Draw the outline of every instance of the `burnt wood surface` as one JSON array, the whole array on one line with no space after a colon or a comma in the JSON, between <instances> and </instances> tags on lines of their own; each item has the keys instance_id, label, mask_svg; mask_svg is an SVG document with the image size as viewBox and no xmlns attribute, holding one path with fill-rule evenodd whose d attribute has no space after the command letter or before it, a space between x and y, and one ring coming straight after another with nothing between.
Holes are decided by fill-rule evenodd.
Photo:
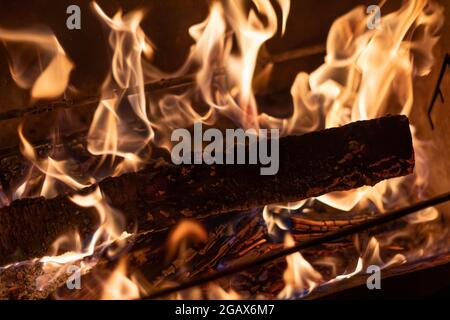
<instances>
[{"instance_id":1,"label":"burnt wood surface","mask_svg":"<svg viewBox=\"0 0 450 320\"><path fill-rule=\"evenodd\" d=\"M246 210L267 204L299 200L338 190L346 190L366 185L373 185L382 180L412 173L414 165L414 155L408 119L404 116L388 116L382 118L352 123L344 126L297 136L280 138L280 166L277 175L261 176L259 165L151 165L139 172L106 179L98 184L112 206L122 211L127 218L127 231L165 229L185 217L200 219L237 210ZM66 195L51 199L37 198L14 201L10 206L0 209L0 265L45 254L57 237L71 230L78 230L84 238L99 226L94 209L77 207ZM86 194L93 190L94 186L81 191Z\"/></svg>"}]
</instances>

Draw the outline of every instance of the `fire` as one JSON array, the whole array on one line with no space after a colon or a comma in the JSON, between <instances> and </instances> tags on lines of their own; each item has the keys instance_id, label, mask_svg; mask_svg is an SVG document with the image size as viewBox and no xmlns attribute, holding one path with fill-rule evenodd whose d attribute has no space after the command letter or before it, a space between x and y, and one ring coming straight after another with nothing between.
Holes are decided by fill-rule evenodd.
<instances>
[{"instance_id":1,"label":"fire","mask_svg":"<svg viewBox=\"0 0 450 320\"><path fill-rule=\"evenodd\" d=\"M207 241L208 235L204 227L195 220L183 220L175 226L168 235L166 261L174 265L179 265L180 267L178 275L182 279L185 273L190 273L186 269L186 263L189 259L190 241L194 243L203 243ZM199 300L203 298L203 293L201 288L195 287L173 294L171 298L178 300L182 299ZM211 285L211 293L219 296L226 293L223 289L215 285ZM176 281L163 281L162 286L176 285Z\"/></svg>"},{"instance_id":2,"label":"fire","mask_svg":"<svg viewBox=\"0 0 450 320\"><path fill-rule=\"evenodd\" d=\"M98 187L92 193L85 196L79 195L75 195L71 197L72 201L81 207L94 207L99 216L100 224L97 230L96 230L87 246L82 246L80 237L77 233L75 236L69 237L66 235L61 236L53 245L53 253L49 256L41 258L39 262L47 263L49 262L63 264L80 260L93 255L96 249L100 246L105 246L114 242L118 246L117 251L125 244L124 240L130 235L125 230L123 215L119 212L108 205ZM58 255L60 246L70 246L74 247L75 251L71 251ZM112 250L109 253L112 257L116 251ZM71 240L74 243L70 244Z\"/></svg>"},{"instance_id":3,"label":"fire","mask_svg":"<svg viewBox=\"0 0 450 320\"><path fill-rule=\"evenodd\" d=\"M187 249L187 240L191 239L195 242L207 242L208 236L205 230L198 222L189 220L183 220L178 223L174 229L170 234L168 238L168 248L167 259L170 260L177 256L177 252L182 259L184 254Z\"/></svg>"},{"instance_id":4,"label":"fire","mask_svg":"<svg viewBox=\"0 0 450 320\"><path fill-rule=\"evenodd\" d=\"M297 134L320 129L323 121L325 127L339 126L352 121L374 118L391 112L411 115L414 111L413 80L429 73L434 63L431 50L438 40L438 32L442 25L442 8L433 2L425 0L406 1L397 11L384 15L377 29L368 29L365 7L360 6L334 21L327 39L325 62L311 74L299 72L291 89L294 108L291 118L278 118L258 111L254 90L256 80L268 77L270 66L258 73L258 56L265 43L280 31L283 35L287 29L290 6L290 0L252 0L249 7L239 0L212 1L208 17L188 30L194 42L184 65L174 73L168 74L151 65L155 47L140 26L145 14L144 10L135 10L125 14L121 10L110 18L95 1L91 8L109 31L108 43L112 52L111 69L103 84L100 99L87 136L87 150L97 162L96 168L80 177L74 173L74 159L40 158L20 127L21 151L39 173L40 190L36 195L31 190L37 181L31 172L15 191L14 199L39 195L50 198L59 194L56 184L62 184L75 192L94 184L102 178L139 170L151 156L151 145L171 149L170 134L174 128L189 127L198 122L212 126L225 116L241 128L279 128L282 135ZM11 54L10 71L18 86L30 90L31 101L60 97L68 89L70 73L74 66L53 34L47 30L12 31L0 29L0 37ZM99 188L88 194L71 196L71 200L79 206L94 208L99 218L99 226L87 243L78 233L63 235L54 244L53 252L38 260L48 267L61 268L95 255L96 251L113 243L116 247L108 252L112 257L121 251L129 234L125 232L125 214L110 206ZM323 195L316 200L343 211L368 208L374 204L381 213L387 208L405 204L411 197L404 195L418 189L416 197L420 197L426 186L427 169L424 154L427 143L414 137L417 165L414 181L399 179L380 183L374 187ZM367 263L374 262L384 267L405 261L408 255L397 255L385 264L379 255L384 243L372 237L365 252L358 257L355 270L326 281L300 253L289 255L283 278L286 285L277 297L282 299L303 296L322 284L345 279L361 272ZM132 299L140 297L140 289L136 279L128 276L126 262L123 258L102 289L104 299ZM168 259L183 255L187 249L186 240L206 241L209 235L198 223L186 220L179 223L168 239ZM195 84L180 94L167 93L156 102L149 99L145 89L146 83L158 79L189 75L194 70ZM287 231L288 227L277 214L283 210L301 211L306 201L268 206L262 211L270 233L277 228ZM241 298L237 292L212 285L208 298ZM409 221L417 224L437 219L440 213L434 208L419 213ZM206 104L206 110L201 111L195 105L199 95ZM193 297L202 297L202 292L197 289L184 294ZM284 246L294 246L294 241L287 233ZM281 24L277 17L275 4L281 9ZM37 57L29 52L39 52ZM85 268L93 266L85 263Z\"/></svg>"},{"instance_id":5,"label":"fire","mask_svg":"<svg viewBox=\"0 0 450 320\"><path fill-rule=\"evenodd\" d=\"M124 15L119 10L113 18L108 17L94 1L93 6L95 12L99 17L110 29L109 42L113 52L111 67L111 73L103 84L101 100L96 110L88 135L88 150L91 154L102 157L103 162L109 160L113 165L117 156L121 159L120 164L116 166L114 174L117 175L127 168L137 169L141 161L139 154L150 142L154 134L147 113L147 108L144 84L143 57L151 58L153 54L153 46L145 35L139 25L143 17L143 11L134 11ZM137 131L132 129L131 126L142 126L141 130ZM124 113L131 110L134 115L125 117Z\"/></svg>"},{"instance_id":6,"label":"fire","mask_svg":"<svg viewBox=\"0 0 450 320\"><path fill-rule=\"evenodd\" d=\"M284 277L285 286L277 296L281 299L300 298L311 293L316 287L323 286L348 279L366 271L370 265L374 265L380 268L380 270L387 268L393 265L398 265L403 263L407 260L405 256L401 254L394 255L388 262L384 262L380 255L380 243L375 237L371 237L365 249L356 260L356 265L353 271L347 272L343 274L337 275L335 269L336 261L331 259L323 259L315 261L316 264L332 268L334 277L325 281L320 273L307 261L303 257L299 252L292 254L286 258L287 263L287 267L284 273ZM288 233L285 239L285 246L288 248L296 244Z\"/></svg>"},{"instance_id":7,"label":"fire","mask_svg":"<svg viewBox=\"0 0 450 320\"><path fill-rule=\"evenodd\" d=\"M96 188L94 192L86 196L76 195L72 196L71 200L78 205L82 207L94 207L99 214L100 222L100 226L93 235L91 242L88 248L89 256L93 253L96 246L101 243L109 243L114 241L120 246L119 240L126 238L128 234L125 230L125 223L123 215L118 211L109 205L104 198L99 188ZM111 255L114 255L114 252L110 252Z\"/></svg>"},{"instance_id":8,"label":"fire","mask_svg":"<svg viewBox=\"0 0 450 320\"><path fill-rule=\"evenodd\" d=\"M306 202L305 200L294 203L281 204L271 205L265 206L263 210L263 218L266 224L269 234L274 235L277 230L289 230L288 226L279 215L282 210L286 210L289 212L292 210L299 210Z\"/></svg>"},{"instance_id":9,"label":"fire","mask_svg":"<svg viewBox=\"0 0 450 320\"><path fill-rule=\"evenodd\" d=\"M94 156L102 156L101 163L109 161L114 165L112 175L127 171L136 170L141 161L138 154L150 141L153 134L146 112L146 103L144 91L144 76L141 57L151 58L153 50L151 44L139 26L143 16L143 11L136 11L124 16L119 12L112 18L107 17L97 4L93 3L94 10L111 30L109 41L114 51L111 69L111 74L106 80L103 87L103 93L88 134L88 150ZM74 194L70 199L81 207L93 207L99 216L99 226L86 245L86 239L82 239L78 233L63 235L56 240L49 255L38 260L43 266L43 270L50 274L60 275L69 265L79 263L85 272L95 264L95 258L88 263L83 262L84 258L91 257L107 248L108 254L112 257L123 249L126 238L131 235L125 231L125 222L123 214L110 206L98 187L92 193L85 195ZM11 42L21 50L34 46L39 52L39 57L27 57L27 59L41 59L46 65L41 70L29 69L21 54L14 54L10 67L14 79L22 88L30 88L32 99L54 98L62 94L66 89L73 65L56 39L51 33L33 31L15 32L0 29L0 38L7 43ZM56 184L60 183L75 191L85 188L95 183L94 175L98 176L94 171L83 177L75 177L72 158L57 160L51 157L39 158L30 142L26 139L20 125L19 132L22 153L41 174L39 195L49 198L54 197L59 193ZM123 99L129 104L136 117L147 129L144 135L137 135L127 127L130 120L121 118ZM16 190L14 199L36 195L28 191L34 186L30 175ZM113 275L112 282L116 284L125 267L121 263ZM114 243L114 249L108 246ZM117 163L116 156L121 159Z\"/></svg>"},{"instance_id":10,"label":"fire","mask_svg":"<svg viewBox=\"0 0 450 320\"><path fill-rule=\"evenodd\" d=\"M211 284L208 289L208 298L212 300L237 300L242 299L241 295L232 289L228 291L227 291L219 286L214 284Z\"/></svg>"},{"instance_id":11,"label":"fire","mask_svg":"<svg viewBox=\"0 0 450 320\"><path fill-rule=\"evenodd\" d=\"M380 243L375 237L371 237L364 253L362 256L364 261L366 265L376 265L383 269L395 264L400 264L406 262L406 257L401 254L397 254L391 259L386 263L382 259L380 255Z\"/></svg>"},{"instance_id":12,"label":"fire","mask_svg":"<svg viewBox=\"0 0 450 320\"><path fill-rule=\"evenodd\" d=\"M368 119L391 113L401 113L410 116L414 111L413 82L416 77L427 75L435 62L431 50L439 38L438 34L443 22L443 9L433 2L424 0L405 1L400 9L382 17L378 29L367 29L367 19L364 6L360 6L336 20L332 26L327 39L327 53L324 64L310 74L299 72L291 90L295 108L292 117L283 122L284 134L300 133L318 129L320 125L320 119L325 118L325 127L334 127L353 121ZM330 193L317 198L319 201L343 211L349 211L356 208L362 210L374 204L382 212L387 208L406 205L411 196L404 192L415 192L415 197L419 199L423 196L427 181L427 165L424 155L429 142L419 140L415 135L416 131L413 127L416 158L414 181L401 178L382 182L373 187L364 187L357 190ZM413 223L421 223L437 219L440 213L434 208L420 212L407 220ZM286 206L272 206L264 208L264 217L271 217L267 222L269 229L274 227L275 211ZM375 260L385 266L379 258L380 243L373 239L368 243ZM395 256L392 261L399 262L405 260L405 256Z\"/></svg>"},{"instance_id":13,"label":"fire","mask_svg":"<svg viewBox=\"0 0 450 320\"><path fill-rule=\"evenodd\" d=\"M430 48L439 40L437 34L442 24L442 8L430 1L406 1L399 10L382 17L379 29L370 30L366 26L367 21L364 9L361 5L335 21L331 28L327 41L327 54L324 64L309 75L300 72L292 88L293 98L303 119L319 119L322 107L324 112L326 127L332 127L353 121L368 119L394 112L410 115L412 111L413 101L412 89L414 77L429 74L434 61ZM391 205L397 195L395 191L402 180L401 179L378 184L375 188L365 187L359 190L322 196L319 200L346 211L353 207L362 200L370 199L382 210L385 202ZM417 165L421 165L421 141L415 138ZM323 105L305 100L313 96L322 96ZM388 199L382 199L387 190L393 190L395 196ZM420 38L413 37L414 31L422 28L425 32ZM311 120L309 125L312 130L317 129L317 122ZM294 126L291 133L305 128ZM418 172L426 172L426 168L417 168ZM295 120L295 115L290 121Z\"/></svg>"},{"instance_id":14,"label":"fire","mask_svg":"<svg viewBox=\"0 0 450 320\"><path fill-rule=\"evenodd\" d=\"M354 271L352 272L336 276L334 279L329 282L330 283L336 281L338 281L348 279L358 274L363 271L363 265L364 261L363 258L359 257L357 261L357 264Z\"/></svg>"},{"instance_id":15,"label":"fire","mask_svg":"<svg viewBox=\"0 0 450 320\"><path fill-rule=\"evenodd\" d=\"M21 143L21 151L25 158L33 164L33 168L38 169L44 177L41 186L39 195L48 198L55 197L58 193L58 191L55 184L58 182L62 183L73 190L79 190L88 186L94 181L88 177L85 182L81 182L74 178L70 174L70 160L56 160L51 157L44 159L39 158L30 142L24 137L22 126L19 126L18 132ZM31 181L27 179L22 185L17 188L13 199L18 199L24 197Z\"/></svg>"},{"instance_id":16,"label":"fire","mask_svg":"<svg viewBox=\"0 0 450 320\"><path fill-rule=\"evenodd\" d=\"M9 54L10 62L9 66L12 77L19 87L26 89L30 89L30 95L33 100L44 99L53 99L62 95L68 86L70 74L74 66L72 62L67 56L54 34L48 28L43 28L28 30L20 30L14 31L0 28L0 39L4 42Z\"/></svg>"},{"instance_id":17,"label":"fire","mask_svg":"<svg viewBox=\"0 0 450 320\"><path fill-rule=\"evenodd\" d=\"M322 277L303 257L300 252L292 254L286 258L287 262L287 267L283 275L285 286L283 290L278 294L278 298L283 299L291 298L295 296L300 297L309 293L322 281ZM288 233L285 239L285 247L291 247L295 245L295 243L291 236Z\"/></svg>"},{"instance_id":18,"label":"fire","mask_svg":"<svg viewBox=\"0 0 450 320\"><path fill-rule=\"evenodd\" d=\"M100 225L86 246L78 233L70 234L64 234L53 243L52 250L48 255L37 260L42 264L42 268L45 273L38 280L38 286L43 287L52 283L58 279L71 266L78 265L80 269L80 274L86 273L94 267L97 261L96 257L106 250L108 255L113 258L123 249L126 244L126 239L131 235L125 231L123 215L119 212L108 205L98 187L93 192L85 196L79 195L72 196L71 200L78 205L82 207L94 207L99 217ZM123 263L119 263L117 270L114 271L108 283L117 284L121 281L121 277L126 269ZM111 243L115 245L114 249L110 247ZM84 261L85 258L89 258L89 261ZM128 287L129 285L125 283L124 286ZM112 296L113 299L119 296Z\"/></svg>"},{"instance_id":19,"label":"fire","mask_svg":"<svg viewBox=\"0 0 450 320\"><path fill-rule=\"evenodd\" d=\"M337 126L353 121L374 118L390 112L399 112L410 116L413 111L413 82L415 77L428 75L434 62L431 49L438 40L438 32L442 25L442 8L432 2L425 1L408 1L397 11L382 17L379 28L372 30L367 29L364 7L360 6L335 21L330 30L327 42L327 54L324 64L311 74L299 73L291 90L295 109L292 117L284 122L285 133L299 133L319 129L321 116L325 116L325 127ZM349 211L356 207L362 209L373 203L382 212L386 206L406 205L407 196L400 191L401 184L406 185L408 190L418 190L416 197L421 197L426 185L427 165L423 159L427 143L414 137L416 164L415 179L412 183L401 178L382 182L373 187L364 187L357 190L330 193L317 198L319 201L343 211ZM285 273L286 286L280 294L284 298L293 297L296 291L309 292L318 285L320 278L316 277L310 282L294 281L297 272L297 279L310 276L315 271L301 256L297 256L296 266L291 257ZM380 244L375 238L371 238L365 251L358 260L354 271L343 275L338 275L328 283L349 278L363 271L365 265L375 264L383 268L404 262L408 259L402 254L396 255L385 264L380 256ZM273 231L276 225L280 229L285 229L276 216L276 210L286 209L286 206L271 206L264 209L264 216L269 229ZM439 217L439 213L434 207L420 212L408 219L412 223L421 223L434 220ZM414 31L421 29L425 32L420 37L413 37ZM291 209L298 209L298 205L293 205ZM290 281L286 281L287 275L291 275ZM423 250L419 249L419 254L423 254Z\"/></svg>"},{"instance_id":20,"label":"fire","mask_svg":"<svg viewBox=\"0 0 450 320\"><path fill-rule=\"evenodd\" d=\"M369 266L374 265L380 268L380 270L387 268L393 265L398 265L403 263L407 260L405 256L401 254L397 254L392 257L388 262L384 262L380 255L380 243L375 237L371 237L364 251L360 255L357 260L356 266L354 271L345 274L339 275L332 279L327 282L327 284L347 279L359 274L365 272Z\"/></svg>"},{"instance_id":21,"label":"fire","mask_svg":"<svg viewBox=\"0 0 450 320\"><path fill-rule=\"evenodd\" d=\"M136 280L132 278L126 277L127 271L126 259L121 259L117 267L103 286L101 300L127 300L138 299L140 296L140 290Z\"/></svg>"},{"instance_id":22,"label":"fire","mask_svg":"<svg viewBox=\"0 0 450 320\"><path fill-rule=\"evenodd\" d=\"M229 5L231 14L231 18L229 22L236 36L241 53L238 57L230 56L228 63L230 67L229 77L237 87L239 91L238 98L238 102L244 113L243 126L254 128L258 126L257 117L258 111L257 111L255 98L252 89L252 81L256 65L257 56L262 44L272 37L275 33L277 29L277 19L275 11L270 2L259 0L252 1L257 8L259 14L266 18L268 22L265 27L254 11L250 11L247 17L244 13L243 2L235 1L230 1ZM290 9L288 7L283 9Z\"/></svg>"}]
</instances>

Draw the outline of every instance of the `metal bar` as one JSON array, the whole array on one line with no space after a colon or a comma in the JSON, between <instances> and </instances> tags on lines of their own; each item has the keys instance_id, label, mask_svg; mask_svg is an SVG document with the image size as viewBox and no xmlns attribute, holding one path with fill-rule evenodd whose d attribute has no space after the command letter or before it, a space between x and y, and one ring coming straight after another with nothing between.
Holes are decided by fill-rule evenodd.
<instances>
[{"instance_id":1,"label":"metal bar","mask_svg":"<svg viewBox=\"0 0 450 320\"><path fill-rule=\"evenodd\" d=\"M254 267L259 266L289 255L299 251L355 234L380 225L385 223L390 222L421 210L430 207L450 201L450 192L419 202L410 206L388 212L383 214L376 218L371 219L359 224L328 233L324 236L306 241L292 247L281 250L265 255L259 257L255 259L243 262L217 272L209 274L187 281L176 286L155 291L142 298L145 299L155 299L164 297L170 294L198 286L248 269Z\"/></svg>"}]
</instances>

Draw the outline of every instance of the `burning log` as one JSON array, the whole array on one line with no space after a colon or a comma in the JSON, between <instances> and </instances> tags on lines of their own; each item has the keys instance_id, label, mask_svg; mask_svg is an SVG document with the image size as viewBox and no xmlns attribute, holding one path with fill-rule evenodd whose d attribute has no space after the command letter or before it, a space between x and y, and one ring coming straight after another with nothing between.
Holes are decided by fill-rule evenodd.
<instances>
[{"instance_id":1,"label":"burning log","mask_svg":"<svg viewBox=\"0 0 450 320\"><path fill-rule=\"evenodd\" d=\"M111 205L125 213L127 220L127 230L160 230L169 227L185 216L203 220L210 216L238 210L246 210L267 204L299 200L334 191L351 189L366 185L373 185L382 180L411 173L414 166L414 155L408 119L404 116L389 116L373 120L356 122L344 126L298 136L282 137L279 142L279 169L276 175L260 175L260 167L256 165L188 165L154 164L141 171L103 180L99 186ZM66 194L52 199L37 198L14 201L10 206L0 209L0 264L43 255L58 236L77 229L82 236L89 236L98 226L98 221L91 208L80 208ZM93 192L95 185L80 192L84 194Z\"/></svg>"},{"instance_id":2,"label":"burning log","mask_svg":"<svg viewBox=\"0 0 450 320\"><path fill-rule=\"evenodd\" d=\"M216 272L205 274L193 279L183 282L177 286L165 288L151 293L145 298L150 299L154 299L161 298L173 293L203 285L209 282L215 281L240 272L275 261L280 258L288 256L294 253L342 238L362 232L370 229L396 220L426 208L430 207L450 201L450 194L448 192L417 203L410 206L388 212L375 218L369 219L363 222L343 229L328 233L322 237L302 242L290 247L280 250L272 251L264 255L259 256L254 259L249 259L242 261Z\"/></svg>"}]
</instances>

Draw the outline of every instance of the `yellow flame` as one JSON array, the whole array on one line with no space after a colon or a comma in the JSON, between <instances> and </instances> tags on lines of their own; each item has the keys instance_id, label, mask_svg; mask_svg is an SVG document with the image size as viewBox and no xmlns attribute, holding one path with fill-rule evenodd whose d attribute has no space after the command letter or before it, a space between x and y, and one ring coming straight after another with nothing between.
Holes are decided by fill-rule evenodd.
<instances>
[{"instance_id":1,"label":"yellow flame","mask_svg":"<svg viewBox=\"0 0 450 320\"><path fill-rule=\"evenodd\" d=\"M401 254L397 254L392 257L388 262L384 262L380 255L380 243L375 237L371 237L364 251L358 258L354 271L337 276L326 282L326 284L330 284L339 281L346 280L365 271L367 267L373 265L378 266L382 270L391 266L401 264L406 262L407 260L405 256ZM334 263L332 261L331 266L334 267Z\"/></svg>"},{"instance_id":2,"label":"yellow flame","mask_svg":"<svg viewBox=\"0 0 450 320\"><path fill-rule=\"evenodd\" d=\"M413 77L428 75L434 62L431 50L438 39L437 33L442 25L442 7L426 0L405 1L399 10L383 16L378 29L367 29L365 8L361 5L335 21L330 30L327 41L327 54L323 65L310 74L299 72L291 89L294 105L292 117L284 119L258 112L253 87L258 55L265 42L275 35L279 26L275 9L269 0L252 0L252 6L248 7L240 0L230 0L225 3L215 1L206 20L190 28L189 33L195 42L185 64L171 76L181 76L196 69L195 86L178 95L167 94L155 103L147 100L144 83L149 80L168 76L150 64L154 48L140 26L145 12L138 10L125 14L120 11L110 18L95 2L92 6L95 12L110 30L109 43L113 52L110 73L103 84L100 102L96 110L88 135L88 151L111 165L111 175L139 169L144 161L140 154L152 141L155 145L170 148L170 133L174 128L187 127L197 121L212 125L222 116L228 117L238 126L246 128L279 127L283 135L302 133L320 128L324 118L326 127L338 126L352 121L376 117L390 112L410 115L413 111ZM32 99L55 98L65 91L73 65L54 35L47 31L11 31L0 28L0 40L4 41L11 56L10 71L18 85L31 90ZM100 225L87 247L83 247L79 235L64 235L55 242L53 255L40 259L44 263L65 264L92 255L97 246L124 238L122 215L109 206L98 188L92 193L84 196L76 195L71 198L78 206L95 208L99 215ZM387 203L391 206L407 201L400 188L405 181L401 178L380 183L373 188L366 187L352 191L329 194L317 199L344 211L372 202L382 211ZM44 176L40 194L47 197L56 196L55 182L61 182L74 190L78 190L96 182L89 177L80 181L70 174L70 160L40 159L19 128L23 154ZM280 293L279 298L289 298L299 293L310 292L322 281L322 276L297 252L287 258L288 266L284 274L285 287ZM126 276L126 264L122 260L105 287L104 298L139 297L139 291L135 283ZM169 243L171 251L189 235L206 240L206 233L201 227L184 221L176 228ZM423 189L428 171L422 154L427 143L414 138L417 161L416 186ZM354 271L337 279L348 277L361 271L363 260L381 262L379 242L373 238ZM300 207L302 203L266 207L263 214L270 228L277 226L283 229L287 228L272 210L293 209ZM285 34L290 6L290 0L277 0L282 12L281 34ZM436 209L418 214L412 222L424 222L438 218ZM199 112L194 106L193 97L200 94L210 108L205 112ZM29 183L28 179L17 188L15 198L26 196ZM232 291L227 293L219 288L215 294L219 296L238 296ZM59 248L70 245L72 250L60 255ZM287 235L286 246L293 246L293 239ZM37 52L28 48L38 49L38 57L28 53ZM393 261L401 261L402 257L394 257ZM30 70L29 65L40 66Z\"/></svg>"},{"instance_id":3,"label":"yellow flame","mask_svg":"<svg viewBox=\"0 0 450 320\"><path fill-rule=\"evenodd\" d=\"M35 168L36 168L43 174L44 178L41 188L40 195L49 198L55 197L57 194L57 190L55 186L55 182L60 182L74 190L79 190L88 186L93 183L93 179L87 178L85 182L80 182L71 176L70 171L70 161L64 160L59 161L51 158L43 159L39 158L30 142L26 138L23 133L22 125L19 125L18 132L21 143L21 151L25 158L31 162ZM21 198L24 194L27 187L30 181L26 180L20 187L16 189L14 197L16 199Z\"/></svg>"},{"instance_id":4,"label":"yellow flame","mask_svg":"<svg viewBox=\"0 0 450 320\"><path fill-rule=\"evenodd\" d=\"M94 155L102 156L105 161L108 157L113 164L117 156L121 158L121 168L137 169L141 160L139 154L149 143L153 136L153 130L147 115L147 109L144 82L143 57L151 58L153 51L152 45L139 25L145 15L142 10L133 11L123 16L121 10L111 18L106 15L98 4L94 2L93 9L103 22L110 28L109 43L113 51L113 55L111 67L111 73L103 84L101 100L96 110L88 135L88 151ZM134 130L135 126L143 126L138 130ZM113 173L117 175L121 173L117 170Z\"/></svg>"},{"instance_id":5,"label":"yellow flame","mask_svg":"<svg viewBox=\"0 0 450 320\"><path fill-rule=\"evenodd\" d=\"M31 89L31 97L34 99L51 99L56 98L63 94L68 85L70 74L74 66L72 62L67 56L57 39L51 31L47 29L19 30L9 30L0 28L0 38L5 44L10 57L10 62L9 66L11 74L15 82L21 87L27 89Z\"/></svg>"},{"instance_id":6,"label":"yellow flame","mask_svg":"<svg viewBox=\"0 0 450 320\"><path fill-rule=\"evenodd\" d=\"M305 204L306 200L302 200L297 202L289 203L285 205L281 204L271 205L266 205L263 210L263 218L267 227L269 234L274 235L277 229L284 230L288 230L289 228L279 215L279 214L283 209L288 211L293 210L297 210Z\"/></svg>"},{"instance_id":7,"label":"yellow flame","mask_svg":"<svg viewBox=\"0 0 450 320\"><path fill-rule=\"evenodd\" d=\"M443 22L443 8L433 2L425 0L405 1L397 11L384 15L381 19L379 28L371 30L367 26L366 11L361 5L334 21L327 39L327 53L324 64L310 74L299 73L291 89L294 105L292 117L282 122L282 135L302 133L320 128L322 118L325 117L325 127L335 127L354 121L374 118L390 113L399 113L410 115L413 111L413 82L415 77L428 75L434 62L432 50L438 39L438 34ZM407 184L407 190L418 190L416 196L421 197L426 184L428 173L428 166L424 156L428 143L420 140L415 135L415 130L412 126L416 163L415 174L413 183L400 178L382 182L373 187L363 187L355 190L331 193L317 198L320 202L347 212L357 206L362 208L373 202L380 211L384 211L386 206L392 207L406 205L410 196L399 187L403 184ZM427 217L435 220L436 211ZM272 117L271 123L277 123ZM423 222L428 219L418 219Z\"/></svg>"},{"instance_id":8,"label":"yellow flame","mask_svg":"<svg viewBox=\"0 0 450 320\"><path fill-rule=\"evenodd\" d=\"M193 220L182 220L174 228L169 235L167 243L168 247L167 259L173 259L178 251L180 255L183 255L186 248L186 240L191 239L196 242L207 242L208 236L206 230L197 221Z\"/></svg>"},{"instance_id":9,"label":"yellow flame","mask_svg":"<svg viewBox=\"0 0 450 320\"><path fill-rule=\"evenodd\" d=\"M366 249L362 256L365 265L376 265L383 269L395 264L399 264L403 263L407 260L405 256L401 254L397 254L387 262L384 262L380 255L380 243L375 237L371 237L368 244Z\"/></svg>"},{"instance_id":10,"label":"yellow flame","mask_svg":"<svg viewBox=\"0 0 450 320\"><path fill-rule=\"evenodd\" d=\"M48 255L36 260L41 263L44 274L37 279L37 287L42 289L56 281L71 265L77 265L80 269L80 274L84 274L97 264L97 259L92 259L86 263L83 259L87 257L93 257L98 249L100 253L102 248L108 248L108 256L114 256L123 249L126 239L131 235L125 231L123 217L119 212L108 205L98 187L93 192L85 196L77 195L72 196L71 200L78 205L82 207L94 207L99 216L100 224L87 245L84 245L79 233L75 232L62 235L52 244L52 248ZM130 285L122 276L125 271L125 267L121 262L116 269L109 280L105 285L104 294L112 299L119 298L118 293L124 291L123 298L135 298L128 290ZM107 285L117 285L123 282L123 286L115 291L107 289ZM113 242L115 246L114 250L108 247ZM111 291L111 295L107 295Z\"/></svg>"},{"instance_id":11,"label":"yellow flame","mask_svg":"<svg viewBox=\"0 0 450 320\"><path fill-rule=\"evenodd\" d=\"M287 263L287 267L284 273L283 278L286 286L278 293L278 298L283 299L288 299L299 295L301 296L311 292L315 288L322 282L322 277L303 257L299 251L290 255L286 259ZM295 245L293 238L287 233L285 240L285 246L288 248Z\"/></svg>"},{"instance_id":12,"label":"yellow flame","mask_svg":"<svg viewBox=\"0 0 450 320\"><path fill-rule=\"evenodd\" d=\"M232 289L228 291L224 289L216 284L210 284L208 290L208 299L215 300L238 300L242 298L241 295Z\"/></svg>"},{"instance_id":13,"label":"yellow flame","mask_svg":"<svg viewBox=\"0 0 450 320\"><path fill-rule=\"evenodd\" d=\"M54 242L52 248L52 253L48 256L42 257L39 261L45 263L52 263L65 264L83 259L94 254L96 248L100 246L105 246L114 242L117 246L117 250L108 252L112 256L120 250L125 243L125 239L130 235L125 230L125 222L121 213L114 209L107 203L102 194L98 186L93 192L87 195L75 195L69 198L77 205L88 208L91 207L95 208L99 216L99 227L94 233L88 245L83 247L80 236L77 232L73 235L63 235ZM59 248L63 246L66 247L71 246L73 249L62 254L59 254Z\"/></svg>"},{"instance_id":14,"label":"yellow flame","mask_svg":"<svg viewBox=\"0 0 450 320\"><path fill-rule=\"evenodd\" d=\"M129 300L136 299L140 298L140 290L136 280L127 276L127 264L125 259L121 259L118 264L116 268L107 280L102 289L102 293L101 300Z\"/></svg>"},{"instance_id":15,"label":"yellow flame","mask_svg":"<svg viewBox=\"0 0 450 320\"><path fill-rule=\"evenodd\" d=\"M289 15L291 3L290 0L278 0L278 2L281 8L282 12L282 28L281 32L283 36L286 30L287 22L287 20Z\"/></svg>"},{"instance_id":16,"label":"yellow flame","mask_svg":"<svg viewBox=\"0 0 450 320\"><path fill-rule=\"evenodd\" d=\"M259 0L252 0L253 5L248 11L244 1L238 0L224 2L213 2L208 16L204 21L190 28L189 33L195 42L185 63L178 71L171 75L175 77L185 75L196 67L196 86L180 95L167 94L155 105L150 106L153 127L156 131L154 143L159 146L170 148L170 133L174 128L187 127L196 122L212 125L222 116L229 118L239 127L248 128L256 128L267 121L278 124L281 120L258 114L254 93L252 88L256 69L258 53L265 42L276 34L278 23L275 9L269 1ZM282 34L285 30L290 6L290 0L279 0L278 3L282 11ZM198 96L199 92L210 109L201 113L193 105L193 97ZM146 72L147 75L153 73L152 79L163 73L150 67L151 72ZM234 45L236 50L231 50Z\"/></svg>"}]
</instances>

